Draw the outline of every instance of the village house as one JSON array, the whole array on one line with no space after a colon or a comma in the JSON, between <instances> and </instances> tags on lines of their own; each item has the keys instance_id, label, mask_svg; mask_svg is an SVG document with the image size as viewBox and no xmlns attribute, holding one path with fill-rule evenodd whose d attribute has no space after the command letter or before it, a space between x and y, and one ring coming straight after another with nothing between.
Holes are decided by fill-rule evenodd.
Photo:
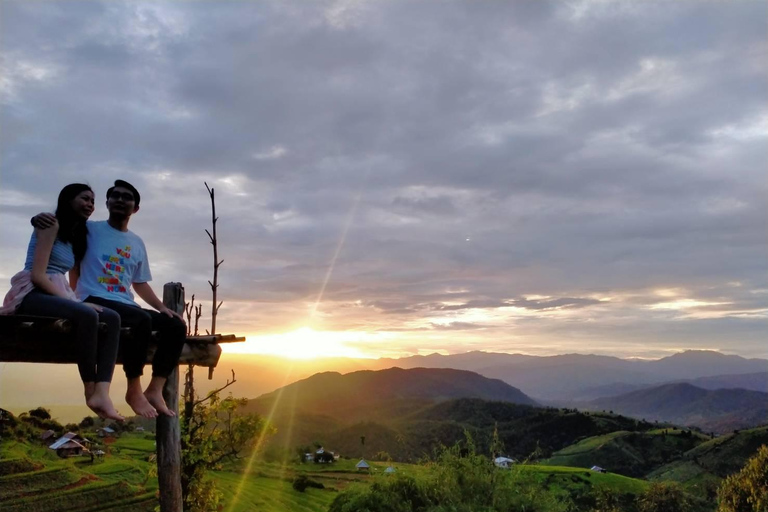
<instances>
[{"instance_id":1,"label":"village house","mask_svg":"<svg viewBox=\"0 0 768 512\"><path fill-rule=\"evenodd\" d=\"M316 463L332 463L337 460L338 460L339 456L332 451L327 451L321 446L315 453L314 455L306 454L307 456L311 456L306 460L313 461Z\"/></svg>"},{"instance_id":2,"label":"village house","mask_svg":"<svg viewBox=\"0 0 768 512\"><path fill-rule=\"evenodd\" d=\"M507 469L511 468L517 461L512 458L501 456L494 458L494 463L496 467Z\"/></svg>"},{"instance_id":3,"label":"village house","mask_svg":"<svg viewBox=\"0 0 768 512\"><path fill-rule=\"evenodd\" d=\"M48 448L55 450L58 456L63 458L82 455L84 451L88 451L87 445L91 442L78 434L72 432L68 432L58 439L52 444Z\"/></svg>"},{"instance_id":4,"label":"village house","mask_svg":"<svg viewBox=\"0 0 768 512\"><path fill-rule=\"evenodd\" d=\"M109 437L116 437L116 433L115 430L109 427L102 427L104 428L99 428L97 431L97 435L102 438Z\"/></svg>"},{"instance_id":5,"label":"village house","mask_svg":"<svg viewBox=\"0 0 768 512\"><path fill-rule=\"evenodd\" d=\"M361 459L356 465L357 470L360 471L370 471L370 465L363 459Z\"/></svg>"},{"instance_id":6,"label":"village house","mask_svg":"<svg viewBox=\"0 0 768 512\"><path fill-rule=\"evenodd\" d=\"M50 442L51 439L55 437L55 433L54 431L49 429L42 433L40 437L43 442Z\"/></svg>"}]
</instances>

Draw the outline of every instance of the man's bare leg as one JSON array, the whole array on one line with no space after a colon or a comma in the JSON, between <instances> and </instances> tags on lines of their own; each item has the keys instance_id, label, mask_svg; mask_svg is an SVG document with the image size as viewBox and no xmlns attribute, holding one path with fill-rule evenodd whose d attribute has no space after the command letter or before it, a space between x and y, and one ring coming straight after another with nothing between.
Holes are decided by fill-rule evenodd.
<instances>
[{"instance_id":1,"label":"man's bare leg","mask_svg":"<svg viewBox=\"0 0 768 512\"><path fill-rule=\"evenodd\" d=\"M158 412L147 399L142 391L140 376L135 378L129 378L127 381L128 385L126 395L126 401L128 404L136 414L146 418L157 418Z\"/></svg>"},{"instance_id":2,"label":"man's bare leg","mask_svg":"<svg viewBox=\"0 0 768 512\"><path fill-rule=\"evenodd\" d=\"M153 376L147 389L144 394L147 400L158 412L173 417L177 415L174 412L168 408L162 395L163 388L167 379L164 377Z\"/></svg>"}]
</instances>

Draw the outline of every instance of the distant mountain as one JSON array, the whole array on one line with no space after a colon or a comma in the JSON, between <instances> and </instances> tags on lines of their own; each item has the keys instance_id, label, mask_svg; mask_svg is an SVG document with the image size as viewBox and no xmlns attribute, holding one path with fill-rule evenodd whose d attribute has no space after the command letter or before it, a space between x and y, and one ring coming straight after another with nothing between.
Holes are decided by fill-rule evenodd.
<instances>
[{"instance_id":1,"label":"distant mountain","mask_svg":"<svg viewBox=\"0 0 768 512\"><path fill-rule=\"evenodd\" d=\"M691 425L699 427L706 431L725 432L735 429L754 427L768 423L768 394L762 392L739 389L728 389L706 390L687 383L674 383L635 391L618 396L602 398L585 403L584 407L594 410L611 410L620 414L651 420L665 421L683 425Z\"/></svg>"},{"instance_id":2,"label":"distant mountain","mask_svg":"<svg viewBox=\"0 0 768 512\"><path fill-rule=\"evenodd\" d=\"M734 355L727 355L714 351L688 350L662 359L646 362L651 374L657 376L659 380L676 380L732 374L742 374L768 371L768 360L758 359L748 359Z\"/></svg>"},{"instance_id":3,"label":"distant mountain","mask_svg":"<svg viewBox=\"0 0 768 512\"><path fill-rule=\"evenodd\" d=\"M471 351L465 353L446 355L435 353L427 355L418 355L397 359L384 358L373 361L371 368L383 369L392 367L409 368L423 367L428 368L449 368L476 371L492 364L502 364L512 366L522 364L540 357L521 354L493 353L481 351Z\"/></svg>"},{"instance_id":4,"label":"distant mountain","mask_svg":"<svg viewBox=\"0 0 768 512\"><path fill-rule=\"evenodd\" d=\"M505 354L481 352L469 352L465 354L416 356L394 360L383 359L370 363L378 368L391 364L406 368L417 366L464 369L475 371L487 377L500 379L538 400L583 400L595 398L595 390L603 387L602 393L613 387L621 386L620 392L625 392L638 388L668 382L726 375L735 375L768 372L768 359L751 359L709 351L684 351L658 360L621 359L616 357L578 354L568 354L542 357L517 354Z\"/></svg>"},{"instance_id":5,"label":"distant mountain","mask_svg":"<svg viewBox=\"0 0 768 512\"><path fill-rule=\"evenodd\" d=\"M688 380L687 382L698 387L711 390L720 389L743 389L768 393L768 372L759 372L755 373L741 374L731 375L720 375L709 377L704 377Z\"/></svg>"},{"instance_id":6,"label":"distant mountain","mask_svg":"<svg viewBox=\"0 0 768 512\"><path fill-rule=\"evenodd\" d=\"M552 401L562 406L573 406L575 401L581 402L606 397L616 396L635 391L659 386L664 384L681 383L688 383L700 388L709 390L724 389L743 389L768 393L768 372L759 372L743 374L720 375L690 379L676 380L669 382L659 382L652 384L630 384L623 382L617 382L585 389L581 391L580 395L572 400Z\"/></svg>"}]
</instances>

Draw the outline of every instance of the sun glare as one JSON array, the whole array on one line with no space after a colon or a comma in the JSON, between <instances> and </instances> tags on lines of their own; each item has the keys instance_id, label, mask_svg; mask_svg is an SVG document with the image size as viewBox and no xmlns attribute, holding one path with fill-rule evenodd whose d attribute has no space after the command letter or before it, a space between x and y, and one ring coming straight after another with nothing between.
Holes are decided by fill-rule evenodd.
<instances>
[{"instance_id":1,"label":"sun glare","mask_svg":"<svg viewBox=\"0 0 768 512\"><path fill-rule=\"evenodd\" d=\"M222 345L224 351L228 353L257 354L275 355L295 359L309 359L329 357L374 358L373 354L362 351L359 346L365 344L375 345L376 342L383 342L393 336L385 333L375 333L348 331L316 331L308 327L304 327L294 331L286 333L269 335L246 336L246 343L228 344Z\"/></svg>"}]
</instances>

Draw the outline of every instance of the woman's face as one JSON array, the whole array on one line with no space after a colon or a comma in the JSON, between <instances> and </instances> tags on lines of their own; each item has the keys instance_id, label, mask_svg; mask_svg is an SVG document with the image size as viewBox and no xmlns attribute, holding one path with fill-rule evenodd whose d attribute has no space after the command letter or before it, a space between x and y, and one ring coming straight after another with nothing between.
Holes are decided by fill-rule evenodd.
<instances>
[{"instance_id":1,"label":"woman's face","mask_svg":"<svg viewBox=\"0 0 768 512\"><path fill-rule=\"evenodd\" d=\"M73 211L78 215L87 220L90 217L94 210L94 195L92 191L87 190L80 193L72 200L71 205Z\"/></svg>"}]
</instances>

